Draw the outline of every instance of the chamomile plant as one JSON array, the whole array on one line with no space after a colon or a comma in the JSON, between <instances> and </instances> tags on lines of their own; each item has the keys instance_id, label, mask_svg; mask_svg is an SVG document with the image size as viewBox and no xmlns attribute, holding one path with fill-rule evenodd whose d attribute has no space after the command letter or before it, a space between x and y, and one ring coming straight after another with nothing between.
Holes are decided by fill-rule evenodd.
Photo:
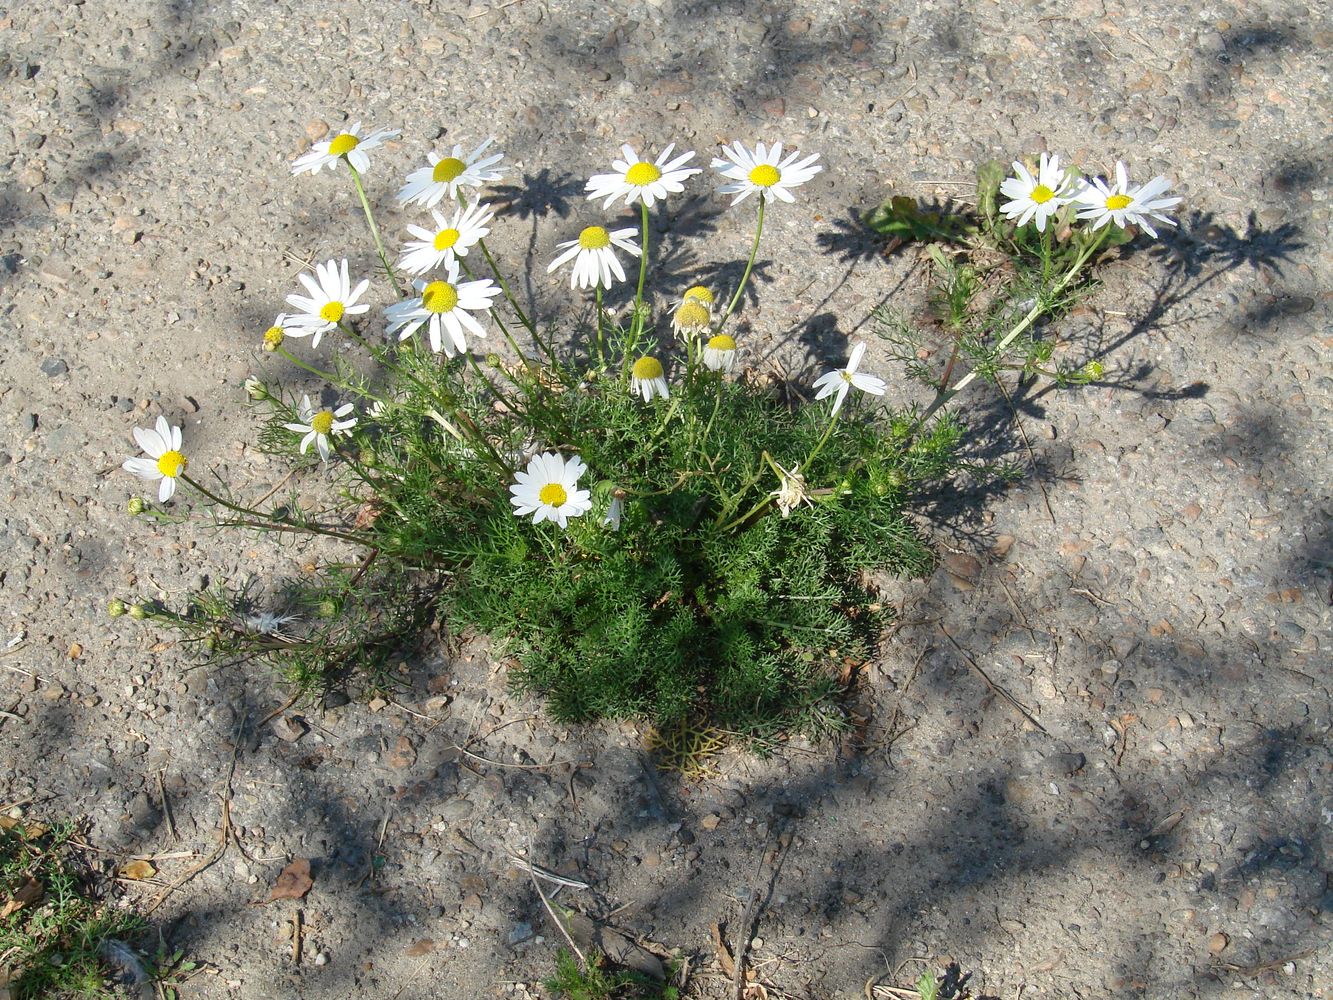
<instances>
[{"instance_id":1,"label":"chamomile plant","mask_svg":"<svg viewBox=\"0 0 1333 1000\"><path fill-rule=\"evenodd\" d=\"M511 281L485 239L514 222L486 187L504 174L504 155L489 138L429 152L396 193L403 214L391 228L413 236L392 265L361 176L381 177L391 131L352 128L294 163L302 183L329 185L348 173L384 273L353 274L351 248L307 273L261 341L269 370L245 384L261 414L260 447L288 457L314 484L258 508L203 471L209 463L167 418L133 433L144 454L124 466L156 488L157 504L135 497L131 511L174 523L198 514L218 526L321 537L337 551L312 573L257 591L252 583L215 587L178 609L119 595L112 612L174 625L214 656L266 659L307 693L391 683L386 665L435 633L484 632L515 686L544 696L552 716L566 723L608 718L648 720L662 732L685 726L766 738L785 731L818 734L842 724L838 696L852 666L872 655L889 612L870 582L876 573L920 575L934 562L911 517L914 499L943 479L968 469L963 425L948 404L974 378L996 379L1008 364L1073 383L1098 377L1095 361L1053 370L1036 322L1064 310L1103 248L1128 239L1175 205L1162 178L1135 185L1121 164L1112 181L1088 180L1053 157L983 174L978 213L964 221L928 217L894 199L866 222L896 239L927 242L941 280L936 309L955 342L945 372L927 372L912 338L882 314L883 341L856 339L803 386L784 387L747 364L747 328L737 322L770 211L802 213L802 187L822 171L819 154L774 142L730 143L711 161L714 193L754 224L748 259L736 287L653 288L650 210L669 213L687 187L709 182L694 153L665 141L654 156L624 144L585 183L591 206L553 239L538 272ZM545 278L582 305L558 323L537 322L511 291ZM895 357L938 390L929 404L903 403L885 376ZM982 300L996 280L975 259L982 246L1022 263L1010 285ZM278 375L294 366L324 382L323 392L284 390ZM322 337L338 347L324 363L313 350Z\"/></svg>"}]
</instances>

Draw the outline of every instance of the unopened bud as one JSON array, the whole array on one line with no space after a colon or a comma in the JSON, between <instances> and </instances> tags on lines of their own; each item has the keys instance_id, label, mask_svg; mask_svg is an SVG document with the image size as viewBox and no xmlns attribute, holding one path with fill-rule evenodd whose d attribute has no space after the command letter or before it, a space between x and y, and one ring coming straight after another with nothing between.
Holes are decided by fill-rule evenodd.
<instances>
[{"instance_id":1,"label":"unopened bud","mask_svg":"<svg viewBox=\"0 0 1333 1000\"><path fill-rule=\"evenodd\" d=\"M118 599L112 599L108 604L107 611L109 616L113 618L117 618L126 614L129 609L125 603Z\"/></svg>"},{"instance_id":2,"label":"unopened bud","mask_svg":"<svg viewBox=\"0 0 1333 1000\"><path fill-rule=\"evenodd\" d=\"M129 499L127 503L127 511L132 516L136 516L140 515L145 511L146 507L145 501L141 497L135 496Z\"/></svg>"},{"instance_id":3,"label":"unopened bud","mask_svg":"<svg viewBox=\"0 0 1333 1000\"><path fill-rule=\"evenodd\" d=\"M250 377L245 380L244 385L247 394L251 400L258 401L262 401L270 398L269 391L263 382L256 378Z\"/></svg>"},{"instance_id":4,"label":"unopened bud","mask_svg":"<svg viewBox=\"0 0 1333 1000\"><path fill-rule=\"evenodd\" d=\"M1104 372L1104 366L1100 361L1095 359L1086 363L1083 367L1083 372L1089 379L1094 380L1101 378Z\"/></svg>"},{"instance_id":5,"label":"unopened bud","mask_svg":"<svg viewBox=\"0 0 1333 1000\"><path fill-rule=\"evenodd\" d=\"M136 620L144 620L147 616L147 609L142 603L136 603L128 606L128 613L130 617Z\"/></svg>"},{"instance_id":6,"label":"unopened bud","mask_svg":"<svg viewBox=\"0 0 1333 1000\"><path fill-rule=\"evenodd\" d=\"M338 602L330 598L326 598L319 602L317 609L317 613L321 618L330 619L336 617L339 611Z\"/></svg>"}]
</instances>

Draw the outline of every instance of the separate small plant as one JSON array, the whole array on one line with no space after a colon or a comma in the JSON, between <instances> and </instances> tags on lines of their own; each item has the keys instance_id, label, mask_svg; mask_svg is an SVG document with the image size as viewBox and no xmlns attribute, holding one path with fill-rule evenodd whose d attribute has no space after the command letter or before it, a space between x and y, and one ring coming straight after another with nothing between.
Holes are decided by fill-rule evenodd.
<instances>
[{"instance_id":1,"label":"separate small plant","mask_svg":"<svg viewBox=\"0 0 1333 1000\"><path fill-rule=\"evenodd\" d=\"M345 258L317 265L262 339L265 351L327 383L325 395L295 397L270 378L251 378L246 391L266 413L258 444L332 480L321 501L295 490L274 506L250 505L222 483L190 472L179 429L164 418L134 434L145 455L124 468L158 485L161 505L183 484L199 502L192 512L217 526L327 538L357 551L272 587L218 586L177 610L141 601L113 601L111 611L173 624L214 656L265 659L306 692L359 680L377 688L391 683L389 667L437 616L453 631L488 633L517 687L542 693L559 721L632 718L650 721L659 733L729 733L761 740L796 731L815 736L843 725L836 697L847 669L873 653L887 615L866 571L915 576L932 566L932 553L910 520L913 500L955 474L996 475L1007 470L966 462L964 425L945 405L976 377L993 380L1013 364L1069 385L1097 377L1094 361L1071 373L1048 367L1050 348L1036 324L1068 308L1098 251L1172 205L1162 179L1131 189L1121 167L1114 185L1091 184L1044 155L1035 173L1017 162L1013 178L983 177L979 223L969 224L893 202L876 217L897 240L927 240L940 277L932 308L954 345L941 375L921 364L921 333L900 317L879 316L894 353L938 390L926 408L881 406L888 384L870 371L866 343L852 344L848 363L815 379L805 405L737 363L746 351L732 320L746 295L770 206L785 205L821 168L816 155L736 142L712 162L733 205L754 198L756 227L746 267L728 297L703 284L654 296L650 281L650 208L670 201L699 170L671 144L653 159L624 146L611 171L588 180L589 198L638 206L637 226L600 218L560 245L547 271L568 271L571 288L593 292L571 330L537 323L517 300L484 239L502 216L479 193L505 170L489 139L465 156L459 145L411 173L397 201L431 208L431 226L412 226L397 266L391 263L362 180L371 150L397 134L356 125L299 157L293 172L347 169L394 300L384 311L383 338L367 332L369 279L354 281ZM292 339L328 337L362 354L317 364L290 351ZM186 518L136 499L131 509L166 523ZM509 347L508 359L477 349L496 330Z\"/></svg>"},{"instance_id":2,"label":"separate small plant","mask_svg":"<svg viewBox=\"0 0 1333 1000\"><path fill-rule=\"evenodd\" d=\"M49 826L6 819L0 826L0 975L8 975L7 990L14 1000L56 1000L107 995L114 971L128 966L140 974L143 968L126 942L134 940L143 930L143 921L131 911L116 908L94 890L92 876L76 843L77 827L69 822ZM129 956L129 961L121 961L122 952Z\"/></svg>"},{"instance_id":3,"label":"separate small plant","mask_svg":"<svg viewBox=\"0 0 1333 1000\"><path fill-rule=\"evenodd\" d=\"M587 963L584 968L567 949L561 948L557 954L555 974L541 984L561 1000L678 1000L679 992L676 987L659 982L645 975L628 970L610 968L605 957L595 953L589 954Z\"/></svg>"}]
</instances>

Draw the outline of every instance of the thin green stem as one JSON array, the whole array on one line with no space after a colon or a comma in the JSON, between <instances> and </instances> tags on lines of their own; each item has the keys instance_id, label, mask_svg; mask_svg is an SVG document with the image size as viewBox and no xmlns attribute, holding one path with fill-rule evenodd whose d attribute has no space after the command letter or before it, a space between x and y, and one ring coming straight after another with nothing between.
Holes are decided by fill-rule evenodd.
<instances>
[{"instance_id":1,"label":"thin green stem","mask_svg":"<svg viewBox=\"0 0 1333 1000\"><path fill-rule=\"evenodd\" d=\"M838 421L838 411L835 411L832 415L828 426L811 453L801 465L808 469L810 465L822 450Z\"/></svg>"},{"instance_id":2,"label":"thin green stem","mask_svg":"<svg viewBox=\"0 0 1333 1000\"><path fill-rule=\"evenodd\" d=\"M649 224L649 210L646 202L641 200L641 231L640 266L635 301L635 310L632 326L634 339L637 344L637 335L642 331L643 323L643 300L650 247Z\"/></svg>"},{"instance_id":3,"label":"thin green stem","mask_svg":"<svg viewBox=\"0 0 1333 1000\"><path fill-rule=\"evenodd\" d=\"M335 386L365 398L380 402L386 402L383 398L341 378L337 374L323 370L306 363L292 354L280 345L275 351L296 366Z\"/></svg>"},{"instance_id":4,"label":"thin green stem","mask_svg":"<svg viewBox=\"0 0 1333 1000\"><path fill-rule=\"evenodd\" d=\"M182 474L181 479L209 500L244 517L254 517L262 520L241 523L246 526L273 530L303 532L323 535L370 547L373 547L375 543L365 538L335 529L314 525L307 525L280 518L270 518L262 512L234 503L213 492L191 477Z\"/></svg>"},{"instance_id":5,"label":"thin green stem","mask_svg":"<svg viewBox=\"0 0 1333 1000\"><path fill-rule=\"evenodd\" d=\"M371 207L358 171L348 161L347 166L350 171L384 270L392 284L398 297L403 297L404 293L393 268L390 264L386 250L372 212Z\"/></svg>"},{"instance_id":6,"label":"thin green stem","mask_svg":"<svg viewBox=\"0 0 1333 1000\"><path fill-rule=\"evenodd\" d=\"M605 364L603 319L603 293L599 283L595 288L596 332L596 342L599 365L604 368Z\"/></svg>"},{"instance_id":7,"label":"thin green stem","mask_svg":"<svg viewBox=\"0 0 1333 1000\"><path fill-rule=\"evenodd\" d=\"M761 191L759 198L756 231L751 251L740 282L725 312L713 329L720 330L739 304L751 274L756 257L762 235L766 202L765 196Z\"/></svg>"}]
</instances>

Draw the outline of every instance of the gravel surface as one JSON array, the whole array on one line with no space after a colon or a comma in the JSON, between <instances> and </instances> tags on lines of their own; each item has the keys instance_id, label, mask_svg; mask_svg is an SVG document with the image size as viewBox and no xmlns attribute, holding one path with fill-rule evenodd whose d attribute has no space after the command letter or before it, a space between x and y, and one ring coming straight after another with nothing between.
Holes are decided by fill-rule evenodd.
<instances>
[{"instance_id":1,"label":"gravel surface","mask_svg":"<svg viewBox=\"0 0 1333 1000\"><path fill-rule=\"evenodd\" d=\"M152 920L208 969L183 991L196 997L536 997L558 943L518 855L589 884L557 898L630 936L691 955L691 996L728 996L709 925L735 933L753 889L751 965L790 997L861 997L869 979L903 985L927 963L957 962L976 993L1001 997L1321 997L1329 995L1333 762L1330 756L1330 466L1329 5L1147 3L879 4L546 0L499 2L27 2L0 4L0 458L3 639L22 637L0 659L0 798L45 815L84 815L109 858L161 854L157 883L126 888L147 904L216 848L225 789L236 836L216 863L161 901ZM924 270L910 254L885 258L858 236L857 216L892 191L935 202L970 198L976 163L1049 148L1096 172L1124 157L1138 175L1167 172L1183 196L1180 230L1105 267L1103 288L1060 328L1071 357L1093 349L1106 363L1106 382L1080 391L975 391L963 402L982 454L1037 464L1016 487L940 495L922 513L947 557L932 579L891 584L905 621L868 672L861 739L722 758L711 781L655 776L630 726L561 731L513 696L479 644L435 645L406 665L398 701L290 711L257 727L287 697L277 682L241 668L201 667L165 633L104 617L108 597L136 593L177 602L209 580L290 575L326 551L130 520L130 429L162 414L183 425L194 462L259 497L287 471L254 447L242 381L266 362L257 344L304 262L351 252L354 270L372 267L358 206L343 177L290 177L287 163L327 130L355 119L405 130L374 162L367 180L391 241L417 216L396 211L390 194L432 146L497 136L512 168L493 242L513 272L534 265L524 294L544 316L574 308L567 286L543 272L555 243L604 216L580 191L623 141L714 151L721 140L768 138L822 154L828 170L773 213L758 273L762 299L745 307L753 365L809 373L839 360L877 302L921 310ZM697 180L660 241L673 248L662 294L745 258L751 207L731 213ZM310 858L314 887L302 900L265 901L291 858Z\"/></svg>"}]
</instances>

